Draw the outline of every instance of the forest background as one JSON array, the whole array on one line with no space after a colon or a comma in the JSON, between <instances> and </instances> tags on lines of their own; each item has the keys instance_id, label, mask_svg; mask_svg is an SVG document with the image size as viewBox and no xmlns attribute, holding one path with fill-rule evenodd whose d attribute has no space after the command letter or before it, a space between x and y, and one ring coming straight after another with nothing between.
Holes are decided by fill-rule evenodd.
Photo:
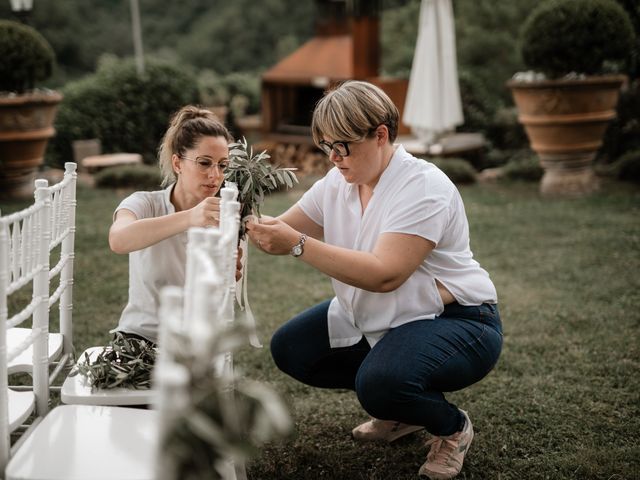
<instances>
[{"instance_id":1,"label":"forest background","mask_svg":"<svg viewBox=\"0 0 640 480\"><path fill-rule=\"evenodd\" d=\"M295 49L314 34L315 3L310 0L236 0L232 2L219 0L191 0L187 2L168 2L164 0L139 0L145 54L161 58L182 66L199 70L210 69L222 75L241 72L256 76ZM29 21L52 45L57 56L58 68L51 86L56 87L94 71L101 55L108 52L122 58L133 54L129 1L120 0L68 0L62 1L36 0ZM516 71L523 67L516 48L519 25L539 1L525 0L502 2L470 0L454 0L459 64L462 71L480 79L493 99L508 99L504 83ZM409 77L418 27L420 0L382 0L381 38L383 51L382 60L382 74ZM0 18L12 18L9 2L0 2Z\"/></svg>"}]
</instances>

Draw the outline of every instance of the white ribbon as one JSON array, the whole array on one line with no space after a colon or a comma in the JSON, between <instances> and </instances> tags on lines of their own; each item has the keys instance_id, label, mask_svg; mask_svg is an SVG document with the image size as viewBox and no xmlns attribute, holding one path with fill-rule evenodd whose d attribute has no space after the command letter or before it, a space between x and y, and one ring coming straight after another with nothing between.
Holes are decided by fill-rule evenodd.
<instances>
[{"instance_id":1,"label":"white ribbon","mask_svg":"<svg viewBox=\"0 0 640 480\"><path fill-rule=\"evenodd\" d=\"M246 237L240 241L240 247L243 253L241 260L241 270L242 276L238 283L240 283L240 288L236 288L236 300L243 314L243 319L249 330L249 338L250 344L254 347L259 348L263 347L258 337L255 319L248 300L248 259L249 251ZM244 222L246 218L241 221Z\"/></svg>"}]
</instances>

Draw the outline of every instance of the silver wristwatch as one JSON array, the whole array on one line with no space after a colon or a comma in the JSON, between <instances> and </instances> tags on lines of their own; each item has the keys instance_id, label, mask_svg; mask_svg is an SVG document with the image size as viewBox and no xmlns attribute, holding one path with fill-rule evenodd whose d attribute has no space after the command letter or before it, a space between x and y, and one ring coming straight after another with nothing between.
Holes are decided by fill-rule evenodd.
<instances>
[{"instance_id":1,"label":"silver wristwatch","mask_svg":"<svg viewBox=\"0 0 640 480\"><path fill-rule=\"evenodd\" d=\"M290 253L293 257L297 257L301 256L304 250L304 245L307 238L307 234L301 234L300 238L298 243L291 248Z\"/></svg>"}]
</instances>

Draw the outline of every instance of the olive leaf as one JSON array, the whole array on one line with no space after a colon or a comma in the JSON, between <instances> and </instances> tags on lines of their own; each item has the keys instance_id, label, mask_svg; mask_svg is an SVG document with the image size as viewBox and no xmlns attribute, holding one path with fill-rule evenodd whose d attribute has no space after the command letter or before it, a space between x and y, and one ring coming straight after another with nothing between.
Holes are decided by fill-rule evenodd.
<instances>
[{"instance_id":1,"label":"olive leaf","mask_svg":"<svg viewBox=\"0 0 640 480\"><path fill-rule=\"evenodd\" d=\"M264 150L254 156L253 147L249 147L245 137L243 139L231 144L229 155L230 159L229 166L225 173L225 180L235 183L238 187L241 206L240 218L242 219L253 214L259 218L261 209L264 203L265 195L281 187L292 188L298 180L294 172L296 168L274 167L269 163L270 155ZM245 232L244 224L241 223L240 232L240 238L244 238Z\"/></svg>"}]
</instances>

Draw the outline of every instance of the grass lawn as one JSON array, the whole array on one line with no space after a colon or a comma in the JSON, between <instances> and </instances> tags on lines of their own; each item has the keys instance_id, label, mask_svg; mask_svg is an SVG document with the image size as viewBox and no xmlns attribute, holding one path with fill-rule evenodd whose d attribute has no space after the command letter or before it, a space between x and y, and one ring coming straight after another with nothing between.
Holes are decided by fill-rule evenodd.
<instances>
[{"instance_id":1,"label":"grass lawn","mask_svg":"<svg viewBox=\"0 0 640 480\"><path fill-rule=\"evenodd\" d=\"M535 185L521 184L461 187L471 227L471 246L477 260L488 270L497 287L505 334L503 354L495 370L480 383L448 397L470 413L477 434L459 479L640 479L640 315L637 304L640 300L640 189L618 183L605 185L600 193L582 200L541 200ZM328 279L291 257L269 257L251 249L250 256L249 293L265 348L242 350L235 363L249 377L267 382L278 390L290 406L296 425L294 434L284 442L270 445L248 465L251 479L414 479L425 456L425 434L414 434L391 445L356 444L350 437L351 428L367 418L351 392L310 389L284 376L274 367L267 344L275 327L301 310L332 295ZM125 194L79 187L78 202L74 299L74 328L76 349L106 342L127 299L127 257L110 253L106 236L113 210ZM277 215L300 195L299 191L271 196L264 211ZM19 203L0 205L4 214L18 207Z\"/></svg>"}]
</instances>

